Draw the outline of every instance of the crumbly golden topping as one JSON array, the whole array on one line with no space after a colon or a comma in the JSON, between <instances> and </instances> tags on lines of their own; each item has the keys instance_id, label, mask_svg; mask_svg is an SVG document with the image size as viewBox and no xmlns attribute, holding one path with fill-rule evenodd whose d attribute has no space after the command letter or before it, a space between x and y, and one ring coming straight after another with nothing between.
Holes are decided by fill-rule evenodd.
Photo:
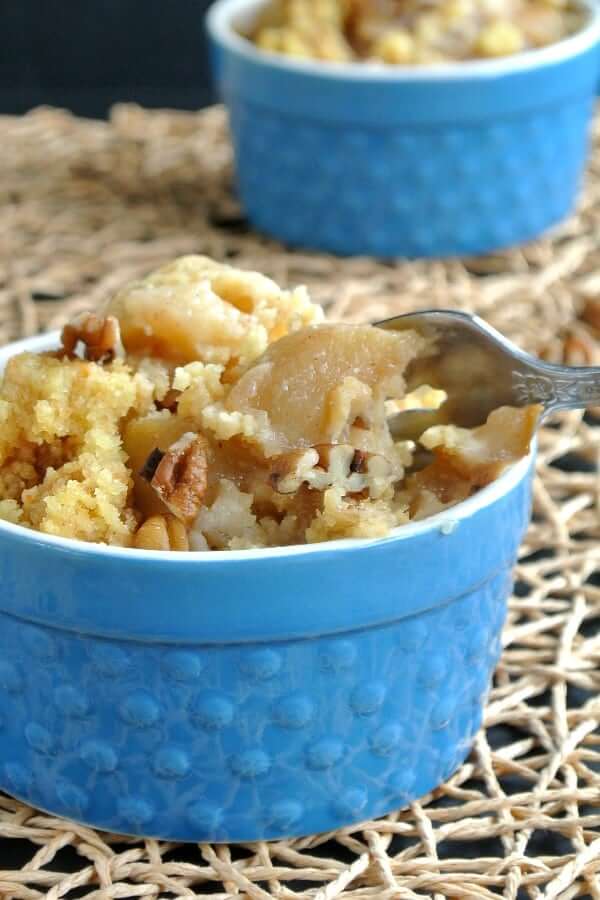
<instances>
[{"instance_id":1,"label":"crumbly golden topping","mask_svg":"<svg viewBox=\"0 0 600 900\"><path fill-rule=\"evenodd\" d=\"M116 544L127 544L136 523L128 498L132 482L121 438L121 424L128 414L147 411L151 403L151 385L120 362L106 365L75 359L59 359L49 355L24 353L9 360L0 391L0 498L19 502L19 521L47 533Z\"/></svg>"},{"instance_id":2,"label":"crumbly golden topping","mask_svg":"<svg viewBox=\"0 0 600 900\"><path fill-rule=\"evenodd\" d=\"M292 291L282 290L270 279L258 273L240 271L202 256L187 256L163 266L141 281L133 283L119 292L108 305L107 313L119 321L123 343L128 353L154 358L181 365L198 361L223 365L231 375L260 356L271 342L298 328L323 320L322 309L311 302L305 289L300 287Z\"/></svg>"},{"instance_id":3,"label":"crumbly golden topping","mask_svg":"<svg viewBox=\"0 0 600 900\"><path fill-rule=\"evenodd\" d=\"M118 293L104 315L86 313L64 328L61 348L50 354L22 354L9 360L0 388L0 517L43 532L93 542L160 550L232 550L349 538L380 537L396 526L456 503L498 476L504 467L527 453L538 410L496 410L485 427L469 430L440 425L421 436L421 444L432 455L426 466L414 471L414 443L393 440L387 417L403 409L440 406L446 395L425 385L405 396L404 369L428 348L416 333L384 331L371 326L326 324L304 289L285 291L260 274L235 270L202 257L183 257Z\"/></svg>"},{"instance_id":4,"label":"crumbly golden topping","mask_svg":"<svg viewBox=\"0 0 600 900\"><path fill-rule=\"evenodd\" d=\"M573 0L412 0L271 0L261 13L250 35L251 39L262 49L295 57L337 62L372 60L398 65L418 65L478 58L501 57L557 42L581 28L584 18L582 10Z\"/></svg>"}]
</instances>

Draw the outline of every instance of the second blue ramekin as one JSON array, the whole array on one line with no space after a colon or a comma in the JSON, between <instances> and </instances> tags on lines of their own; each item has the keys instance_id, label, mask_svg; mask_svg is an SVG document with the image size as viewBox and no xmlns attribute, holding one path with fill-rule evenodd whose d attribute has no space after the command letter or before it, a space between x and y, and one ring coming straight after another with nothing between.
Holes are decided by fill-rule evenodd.
<instances>
[{"instance_id":1,"label":"second blue ramekin","mask_svg":"<svg viewBox=\"0 0 600 900\"><path fill-rule=\"evenodd\" d=\"M0 789L36 807L109 831L186 841L256 841L337 829L402 807L446 780L469 754L499 653L513 566L529 516L532 462L529 456L471 499L428 520L400 527L387 538L238 552L162 553L83 544L0 523ZM45 336L0 351L0 367L13 352L57 346Z\"/></svg>"},{"instance_id":2,"label":"second blue ramekin","mask_svg":"<svg viewBox=\"0 0 600 900\"><path fill-rule=\"evenodd\" d=\"M596 4L586 0L588 23L579 33L553 46L493 61L476 61L425 67L395 67L378 64L336 64L297 60L259 50L238 33L252 21L264 0L217 0L206 19L212 44L215 75L230 116L241 200L255 228L292 245L350 255L439 257L489 252L534 238L568 214L575 202L586 158L588 134L600 68L600 12Z\"/></svg>"}]
</instances>

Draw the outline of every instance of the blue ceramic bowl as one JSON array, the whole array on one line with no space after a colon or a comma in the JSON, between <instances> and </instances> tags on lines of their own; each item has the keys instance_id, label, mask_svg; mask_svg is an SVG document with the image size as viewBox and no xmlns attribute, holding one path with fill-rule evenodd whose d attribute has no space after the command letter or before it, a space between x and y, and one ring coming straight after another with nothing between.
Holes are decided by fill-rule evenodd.
<instances>
[{"instance_id":1,"label":"blue ceramic bowl","mask_svg":"<svg viewBox=\"0 0 600 900\"><path fill-rule=\"evenodd\" d=\"M533 238L563 218L573 208L586 158L588 135L600 67L600 9L590 0L581 5L588 11L588 23L579 34L547 48L493 61L478 61L423 67L399 67L380 64L335 64L296 60L257 49L237 32L252 22L265 0L218 0L207 15L216 79L229 112L236 157L239 191L248 216L257 229L292 245L350 255L426 257L486 253Z\"/></svg>"},{"instance_id":2,"label":"blue ceramic bowl","mask_svg":"<svg viewBox=\"0 0 600 900\"><path fill-rule=\"evenodd\" d=\"M112 831L186 841L251 841L325 831L384 814L417 798L449 777L469 753L499 654L512 568L529 517L532 463L530 456L471 499L426 521L398 528L389 538L229 553L162 553L112 548L48 536L0 522L0 789L44 810ZM15 351L46 349L57 342L43 336L1 350L0 365Z\"/></svg>"}]
</instances>

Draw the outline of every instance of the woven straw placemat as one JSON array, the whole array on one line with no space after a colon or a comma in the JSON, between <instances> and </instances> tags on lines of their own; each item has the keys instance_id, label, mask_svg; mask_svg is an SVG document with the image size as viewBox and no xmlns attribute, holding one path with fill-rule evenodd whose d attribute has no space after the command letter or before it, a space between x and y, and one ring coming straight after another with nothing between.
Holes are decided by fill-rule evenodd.
<instances>
[{"instance_id":1,"label":"woven straw placemat","mask_svg":"<svg viewBox=\"0 0 600 900\"><path fill-rule=\"evenodd\" d=\"M390 900L394 898L600 898L600 676L599 481L596 468L600 438L592 415L564 414L541 433L534 520L522 550L501 659L482 730L469 760L442 789L385 819L336 833L286 842L242 846L184 846L111 837L40 813L8 798L0 796L0 870L17 847L22 868L0 871L0 898L56 898L188 897L320 900ZM0 118L0 340L6 341L60 324L72 311L101 303L118 285L179 254L199 252L263 271L283 284L305 283L336 319L371 320L416 307L445 306L474 310L530 351L576 363L600 360L600 127L579 212L548 238L517 251L475 261L382 263L369 259L342 260L318 254L294 253L251 232L231 197L231 156L222 109L193 114L150 112L127 106L115 108L109 123L78 120L61 111L41 109L23 118Z\"/></svg>"}]
</instances>

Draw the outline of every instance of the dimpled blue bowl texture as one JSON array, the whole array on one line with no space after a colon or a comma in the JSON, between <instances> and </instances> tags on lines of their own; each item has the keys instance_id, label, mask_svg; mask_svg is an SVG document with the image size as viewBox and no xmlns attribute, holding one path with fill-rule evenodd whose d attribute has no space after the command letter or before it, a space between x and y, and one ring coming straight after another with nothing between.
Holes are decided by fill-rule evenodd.
<instances>
[{"instance_id":1,"label":"dimpled blue bowl texture","mask_svg":"<svg viewBox=\"0 0 600 900\"><path fill-rule=\"evenodd\" d=\"M229 112L237 166L237 181L244 208L256 228L291 245L350 255L436 257L484 253L532 239L565 217L574 205L584 166L599 69L598 10L584 32L553 47L497 61L411 69L359 64L343 65L298 61L259 51L237 34L232 24L247 25L262 4L243 0L218 0L208 17L216 79Z\"/></svg>"},{"instance_id":2,"label":"dimpled blue bowl texture","mask_svg":"<svg viewBox=\"0 0 600 900\"><path fill-rule=\"evenodd\" d=\"M44 536L6 523L0 525L0 789L42 809L107 830L184 841L250 841L320 832L384 814L424 794L450 776L470 751L499 654L512 568L529 517L532 460L528 457L472 499L428 521L403 527L386 539L227 554L166 554L98 547ZM37 351L52 344L45 337L20 344Z\"/></svg>"}]
</instances>

